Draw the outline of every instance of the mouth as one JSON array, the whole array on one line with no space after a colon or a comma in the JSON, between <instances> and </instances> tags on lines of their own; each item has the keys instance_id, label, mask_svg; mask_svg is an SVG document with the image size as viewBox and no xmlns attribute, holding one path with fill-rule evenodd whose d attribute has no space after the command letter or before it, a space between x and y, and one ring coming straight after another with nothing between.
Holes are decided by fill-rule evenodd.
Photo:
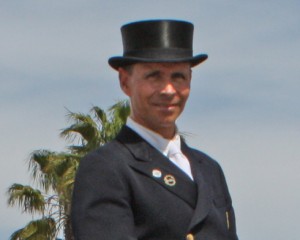
<instances>
[{"instance_id":1,"label":"mouth","mask_svg":"<svg viewBox=\"0 0 300 240\"><path fill-rule=\"evenodd\" d=\"M154 106L162 110L172 111L173 110L178 107L179 107L179 103L157 103L152 105L154 105Z\"/></svg>"}]
</instances>

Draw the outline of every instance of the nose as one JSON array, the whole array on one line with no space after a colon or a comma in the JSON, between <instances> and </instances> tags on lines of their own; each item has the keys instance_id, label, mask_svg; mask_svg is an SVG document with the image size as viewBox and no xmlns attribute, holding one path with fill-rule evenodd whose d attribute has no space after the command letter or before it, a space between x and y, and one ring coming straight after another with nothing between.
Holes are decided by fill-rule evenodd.
<instances>
[{"instance_id":1,"label":"nose","mask_svg":"<svg viewBox=\"0 0 300 240\"><path fill-rule=\"evenodd\" d=\"M161 91L162 94L171 95L175 94L176 92L176 91L175 87L171 81L169 81L165 83Z\"/></svg>"}]
</instances>

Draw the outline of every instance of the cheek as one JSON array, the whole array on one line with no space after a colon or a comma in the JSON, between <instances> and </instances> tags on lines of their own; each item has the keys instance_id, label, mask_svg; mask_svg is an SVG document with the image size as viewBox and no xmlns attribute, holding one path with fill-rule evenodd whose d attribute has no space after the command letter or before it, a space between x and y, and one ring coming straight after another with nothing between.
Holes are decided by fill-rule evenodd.
<instances>
[{"instance_id":1,"label":"cheek","mask_svg":"<svg viewBox=\"0 0 300 240\"><path fill-rule=\"evenodd\" d=\"M133 104L140 108L144 105L146 100L145 100L146 98L145 93L141 90L143 89L135 88L133 90L132 88L130 94L129 98L130 97Z\"/></svg>"},{"instance_id":2,"label":"cheek","mask_svg":"<svg viewBox=\"0 0 300 240\"><path fill-rule=\"evenodd\" d=\"M152 93L153 95L153 90L147 85L145 84L143 85L137 85L135 86L134 93L131 94L135 95L138 98L142 100L146 100L147 98L151 97Z\"/></svg>"},{"instance_id":3,"label":"cheek","mask_svg":"<svg viewBox=\"0 0 300 240\"><path fill-rule=\"evenodd\" d=\"M186 88L181 91L180 92L180 96L183 98L181 99L187 100L189 96L190 92L190 88L186 87L188 88Z\"/></svg>"}]
</instances>

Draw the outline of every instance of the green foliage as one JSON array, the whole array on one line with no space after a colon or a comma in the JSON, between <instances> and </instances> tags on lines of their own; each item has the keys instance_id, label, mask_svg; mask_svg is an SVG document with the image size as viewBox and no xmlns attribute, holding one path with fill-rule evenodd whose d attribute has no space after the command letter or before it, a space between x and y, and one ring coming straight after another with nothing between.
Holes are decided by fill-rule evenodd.
<instances>
[{"instance_id":1,"label":"green foliage","mask_svg":"<svg viewBox=\"0 0 300 240\"><path fill-rule=\"evenodd\" d=\"M24 228L18 230L12 234L10 239L13 240L47 240L52 239L55 237L55 233L56 223L54 219L50 218L43 218L41 219L29 222Z\"/></svg>"},{"instance_id":2,"label":"green foliage","mask_svg":"<svg viewBox=\"0 0 300 240\"><path fill-rule=\"evenodd\" d=\"M45 202L44 197L39 190L33 188L29 186L25 186L20 184L14 184L9 188L8 192L9 196L8 203L8 205L12 206L17 205L21 208L23 205L24 212L28 212L28 213L32 214L35 212L43 213L45 208Z\"/></svg>"},{"instance_id":3,"label":"green foliage","mask_svg":"<svg viewBox=\"0 0 300 240\"><path fill-rule=\"evenodd\" d=\"M56 152L42 149L35 151L31 154L28 162L28 166L31 176L38 188L37 189L19 184L13 184L8 190L8 205L21 207L22 211L33 215L38 213L42 216L40 219L29 222L25 227L18 230L13 233L9 239L14 240L50 240L54 239L63 227L66 240L72 240L70 220L71 198L75 175L81 158L87 153L113 139L125 123L130 110L128 101L121 101L110 107L107 112L96 106L90 110L90 114L75 113L68 110L67 118L71 125L61 131L60 136L63 137L71 143L66 152Z\"/></svg>"},{"instance_id":4,"label":"green foliage","mask_svg":"<svg viewBox=\"0 0 300 240\"><path fill-rule=\"evenodd\" d=\"M77 142L80 144L69 146L70 151L75 154L83 155L99 146L104 144L109 141L113 139L119 131L122 126L126 121L127 117L130 113L130 109L128 101L120 101L110 107L107 113L100 108L95 106L90 110L90 114L74 113L69 111L67 118L74 123L72 125L62 130L60 136L63 137L72 142Z\"/></svg>"}]
</instances>

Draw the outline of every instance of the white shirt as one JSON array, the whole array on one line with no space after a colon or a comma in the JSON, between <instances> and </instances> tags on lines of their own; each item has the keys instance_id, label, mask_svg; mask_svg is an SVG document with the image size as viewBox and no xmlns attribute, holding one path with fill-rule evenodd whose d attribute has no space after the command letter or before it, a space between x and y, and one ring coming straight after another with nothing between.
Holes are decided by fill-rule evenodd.
<instances>
[{"instance_id":1,"label":"white shirt","mask_svg":"<svg viewBox=\"0 0 300 240\"><path fill-rule=\"evenodd\" d=\"M185 173L193 180L193 178L189 162L187 158L181 151L181 140L180 135L176 133L173 139L166 139L162 137L162 136L147 128L139 124L129 117L127 119L126 125L138 134L150 144L165 156L174 164L178 167ZM173 148L177 150L175 151L180 154L180 155L179 159L175 157L169 156L170 152L174 152Z\"/></svg>"}]
</instances>

